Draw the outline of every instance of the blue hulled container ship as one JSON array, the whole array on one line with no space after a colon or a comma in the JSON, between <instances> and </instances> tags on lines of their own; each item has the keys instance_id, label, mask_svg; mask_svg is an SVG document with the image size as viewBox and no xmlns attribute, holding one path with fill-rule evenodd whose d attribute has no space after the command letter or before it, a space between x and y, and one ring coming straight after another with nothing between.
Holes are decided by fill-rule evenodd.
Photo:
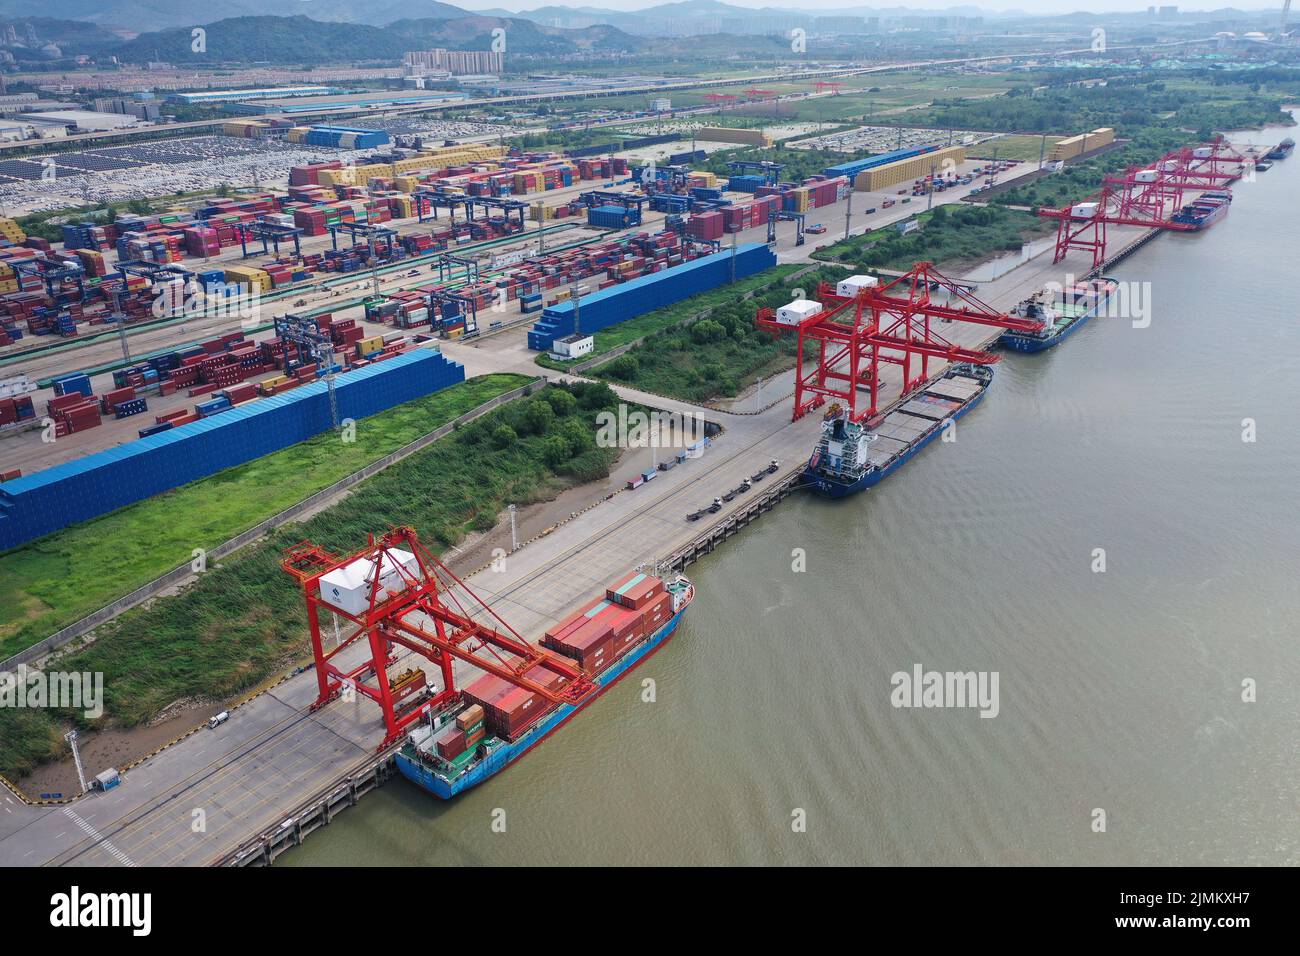
<instances>
[{"instance_id":1,"label":"blue hulled container ship","mask_svg":"<svg viewBox=\"0 0 1300 956\"><path fill-rule=\"evenodd\" d=\"M1057 292L1045 289L1024 300L1012 311L1013 315L1043 321L1043 328L1037 332L1006 331L998 339L999 344L1014 351L1029 353L1041 351L1056 345L1101 311L1102 306L1114 295L1118 287L1117 280L1105 276L1077 283L1070 288Z\"/></svg>"},{"instance_id":2,"label":"blue hulled container ship","mask_svg":"<svg viewBox=\"0 0 1300 956\"><path fill-rule=\"evenodd\" d=\"M823 423L823 432L803 475L813 491L823 497L842 498L864 490L880 482L941 434L947 422L957 419L979 404L992 380L994 371L986 366L962 363L951 367L913 392L893 410L872 430L851 421L840 406L832 405Z\"/></svg>"},{"instance_id":3,"label":"blue hulled container ship","mask_svg":"<svg viewBox=\"0 0 1300 956\"><path fill-rule=\"evenodd\" d=\"M1267 160L1282 160L1288 158L1294 150L1295 146L1294 140L1288 137L1283 140L1265 155Z\"/></svg>"},{"instance_id":4,"label":"blue hulled container ship","mask_svg":"<svg viewBox=\"0 0 1300 956\"><path fill-rule=\"evenodd\" d=\"M529 752L664 645L673 635L694 595L694 586L683 576L666 581L652 575L634 574L607 590L605 597L582 609L548 633L543 643L558 653L573 656L584 671L591 673L594 690L578 703L547 707L544 699L492 677L483 677L461 692L458 704L437 714L410 734L396 755L396 764L402 776L432 795L447 800L493 777Z\"/></svg>"}]
</instances>

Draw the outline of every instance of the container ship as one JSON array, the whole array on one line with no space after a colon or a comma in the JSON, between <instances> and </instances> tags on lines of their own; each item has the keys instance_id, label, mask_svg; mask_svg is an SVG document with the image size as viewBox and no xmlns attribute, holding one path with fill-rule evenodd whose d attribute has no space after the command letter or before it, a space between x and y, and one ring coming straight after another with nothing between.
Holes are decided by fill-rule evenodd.
<instances>
[{"instance_id":1,"label":"container ship","mask_svg":"<svg viewBox=\"0 0 1300 956\"><path fill-rule=\"evenodd\" d=\"M1294 140L1288 137L1280 142L1277 146L1264 155L1267 160L1282 160L1288 158L1294 150L1295 146Z\"/></svg>"},{"instance_id":2,"label":"container ship","mask_svg":"<svg viewBox=\"0 0 1300 956\"><path fill-rule=\"evenodd\" d=\"M874 431L851 421L838 403L829 409L822 427L822 435L804 472L805 479L817 494L831 498L842 498L875 485L897 469L939 435L946 421L959 418L980 402L993 378L992 368L961 362L952 366L939 376L918 388L886 416Z\"/></svg>"},{"instance_id":3,"label":"container ship","mask_svg":"<svg viewBox=\"0 0 1300 956\"><path fill-rule=\"evenodd\" d=\"M1058 293L1045 289L1024 300L1012 311L1011 315L1043 321L1044 326L1039 332L1006 331L999 338L999 344L1018 352L1038 352L1056 345L1101 311L1101 307L1115 294L1119 284L1112 278L1103 276L1076 284Z\"/></svg>"},{"instance_id":4,"label":"container ship","mask_svg":"<svg viewBox=\"0 0 1300 956\"><path fill-rule=\"evenodd\" d=\"M1171 216L1171 221L1187 225L1198 231L1208 228L1228 213L1232 199L1230 191L1226 190L1208 191Z\"/></svg>"},{"instance_id":5,"label":"container ship","mask_svg":"<svg viewBox=\"0 0 1300 956\"><path fill-rule=\"evenodd\" d=\"M649 574L634 573L610 586L602 597L585 606L544 634L543 646L574 661L592 679L595 689L578 703L550 705L543 696L488 673L460 692L458 701L412 731L396 755L397 768L408 780L437 797L448 800L496 775L540 743L669 640L694 596L693 584L682 575L668 581ZM564 679L556 672L537 666L523 675L553 690Z\"/></svg>"}]
</instances>

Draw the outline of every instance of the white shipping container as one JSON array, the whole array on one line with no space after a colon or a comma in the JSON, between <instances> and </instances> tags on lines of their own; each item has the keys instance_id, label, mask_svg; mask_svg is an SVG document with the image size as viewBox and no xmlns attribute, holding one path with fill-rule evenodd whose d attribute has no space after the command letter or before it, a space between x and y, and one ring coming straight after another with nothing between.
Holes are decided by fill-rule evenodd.
<instances>
[{"instance_id":1,"label":"white shipping container","mask_svg":"<svg viewBox=\"0 0 1300 956\"><path fill-rule=\"evenodd\" d=\"M846 298L855 298L862 290L877 287L879 283L878 278L869 275L857 274L840 281L837 286L837 295Z\"/></svg>"},{"instance_id":2,"label":"white shipping container","mask_svg":"<svg viewBox=\"0 0 1300 956\"><path fill-rule=\"evenodd\" d=\"M359 558L322 576L319 583L321 600L330 606L355 616L363 615L369 607L375 570L374 562L366 558ZM419 578L419 564L413 553L398 548L388 548L384 555L375 601L380 602L406 589L409 578L399 573L395 564L400 564L410 577Z\"/></svg>"},{"instance_id":3,"label":"white shipping container","mask_svg":"<svg viewBox=\"0 0 1300 956\"><path fill-rule=\"evenodd\" d=\"M785 306L778 308L776 314L776 321L780 324L794 326L823 311L820 303L804 299L797 299Z\"/></svg>"}]
</instances>

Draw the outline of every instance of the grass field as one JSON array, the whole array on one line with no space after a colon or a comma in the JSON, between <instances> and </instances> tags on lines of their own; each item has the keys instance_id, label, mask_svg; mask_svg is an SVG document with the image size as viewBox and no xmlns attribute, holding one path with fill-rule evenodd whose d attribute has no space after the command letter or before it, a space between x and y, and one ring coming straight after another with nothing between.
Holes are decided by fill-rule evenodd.
<instances>
[{"instance_id":1,"label":"grass field","mask_svg":"<svg viewBox=\"0 0 1300 956\"><path fill-rule=\"evenodd\" d=\"M721 397L733 397L757 380L794 365L795 336L786 335L775 337L753 324L759 306L776 307L790 302L796 285L810 294L820 279L835 280L849 273L836 267L824 267L813 272L781 283L747 301L730 301L720 305L706 318L660 330L626 353L593 371L593 375L689 401L702 402Z\"/></svg>"},{"instance_id":2,"label":"grass field","mask_svg":"<svg viewBox=\"0 0 1300 956\"><path fill-rule=\"evenodd\" d=\"M333 434L323 435L40 539L0 556L0 652L0 657L8 657L191 559L195 548L210 549L503 392L525 385L526 376L495 375L471 380L358 422L355 442L346 444Z\"/></svg>"},{"instance_id":3,"label":"grass field","mask_svg":"<svg viewBox=\"0 0 1300 956\"><path fill-rule=\"evenodd\" d=\"M1049 155L1053 146L1061 137L1049 134L1045 139L1039 135L1012 134L1000 136L967 149L968 156L992 159L995 149L998 160L1017 160L1034 163L1036 167L1040 157Z\"/></svg>"},{"instance_id":4,"label":"grass field","mask_svg":"<svg viewBox=\"0 0 1300 956\"><path fill-rule=\"evenodd\" d=\"M677 325L703 310L724 304L747 292L778 282L785 276L803 267L798 265L778 265L759 274L693 297L682 302L653 311L595 333L594 352L578 360L558 361L543 353L536 358L537 363L549 369L564 371L579 361L586 361L637 339Z\"/></svg>"},{"instance_id":5,"label":"grass field","mask_svg":"<svg viewBox=\"0 0 1300 956\"><path fill-rule=\"evenodd\" d=\"M578 383L571 386L549 386L534 397L513 402L491 412L356 486L348 497L304 521L285 525L205 572L183 591L127 612L97 630L95 642L60 659L60 670L103 673L106 711L101 721L130 726L149 720L172 702L198 697L226 700L259 684L275 672L307 656L306 627L301 593L279 564L284 549L305 538L343 555L364 546L367 533L409 523L434 552L474 531L491 529L508 503L522 505L552 497L561 487L606 476L618 450L595 447L595 415L618 404L617 396L602 383ZM85 722L81 714L0 707L0 771L16 777L63 752L61 732L67 721Z\"/></svg>"},{"instance_id":6,"label":"grass field","mask_svg":"<svg viewBox=\"0 0 1300 956\"><path fill-rule=\"evenodd\" d=\"M951 210L944 205L916 216L923 228L905 236L888 227L838 242L813 254L819 261L851 263L855 268L878 268L909 269L918 261L932 261L942 270L955 272L1003 252L1018 251L1025 242L1051 232L1055 227L1053 222L1023 211L994 207L983 208L962 206Z\"/></svg>"}]
</instances>

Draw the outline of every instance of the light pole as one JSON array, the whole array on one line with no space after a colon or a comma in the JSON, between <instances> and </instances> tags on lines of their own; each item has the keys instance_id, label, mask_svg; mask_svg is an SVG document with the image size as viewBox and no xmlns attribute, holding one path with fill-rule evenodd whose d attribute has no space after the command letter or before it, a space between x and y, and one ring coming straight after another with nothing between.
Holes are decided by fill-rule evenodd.
<instances>
[{"instance_id":1,"label":"light pole","mask_svg":"<svg viewBox=\"0 0 1300 956\"><path fill-rule=\"evenodd\" d=\"M71 746L74 761L78 775L82 793L84 793L89 789L87 783L81 758L77 742L78 740L78 732L74 729L69 731L65 734L65 738Z\"/></svg>"},{"instance_id":2,"label":"light pole","mask_svg":"<svg viewBox=\"0 0 1300 956\"><path fill-rule=\"evenodd\" d=\"M588 287L584 285L579 285L572 288L572 299L574 306L574 335L581 335L580 314L580 297L588 291Z\"/></svg>"},{"instance_id":3,"label":"light pole","mask_svg":"<svg viewBox=\"0 0 1300 956\"><path fill-rule=\"evenodd\" d=\"M508 507L511 533L512 552L518 550L517 530L516 523L516 506L511 503Z\"/></svg>"}]
</instances>

